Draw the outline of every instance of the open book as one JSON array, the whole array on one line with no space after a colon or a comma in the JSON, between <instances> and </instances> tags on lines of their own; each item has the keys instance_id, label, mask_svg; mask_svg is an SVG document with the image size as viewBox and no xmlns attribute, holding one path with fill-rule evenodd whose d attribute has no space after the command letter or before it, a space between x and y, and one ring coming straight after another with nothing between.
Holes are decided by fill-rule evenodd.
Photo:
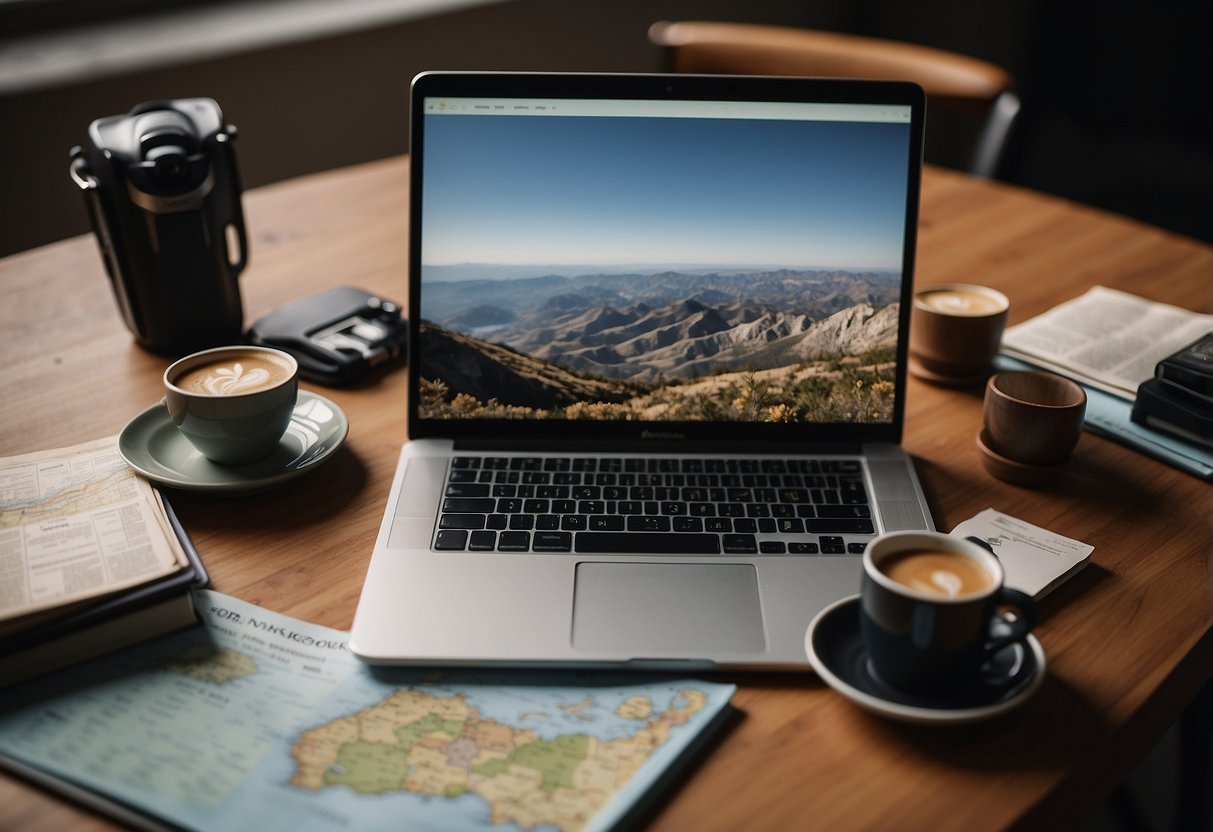
<instances>
[{"instance_id":1,"label":"open book","mask_svg":"<svg viewBox=\"0 0 1213 832\"><path fill-rule=\"evenodd\" d=\"M0 614L0 686L196 623L191 589L207 585L207 572L167 501L121 459L114 436L76 446L0 459Z\"/></svg>"},{"instance_id":2,"label":"open book","mask_svg":"<svg viewBox=\"0 0 1213 832\"><path fill-rule=\"evenodd\" d=\"M1043 368L1052 370L1132 402L1141 383L1153 377L1157 363L1213 330L1213 315L1200 314L1174 306L1151 301L1123 292L1098 286L1081 296L1057 306L1045 313L1008 329L1003 336L1002 352Z\"/></svg>"}]
</instances>

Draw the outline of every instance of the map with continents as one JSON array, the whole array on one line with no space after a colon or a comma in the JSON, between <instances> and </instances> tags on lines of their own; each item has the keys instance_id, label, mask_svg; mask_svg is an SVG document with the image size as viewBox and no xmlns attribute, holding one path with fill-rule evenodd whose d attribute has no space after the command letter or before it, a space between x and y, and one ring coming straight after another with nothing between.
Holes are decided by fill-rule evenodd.
<instances>
[{"instance_id":1,"label":"map with continents","mask_svg":"<svg viewBox=\"0 0 1213 832\"><path fill-rule=\"evenodd\" d=\"M37 778L85 788L102 812L121 804L169 824L200 830L262 829L323 830L593 830L610 828L727 714L733 685L589 672L547 673L398 670L370 670L348 652L347 634L288 618L218 593L200 590L196 597L205 625L8 690L0 714L0 764Z\"/></svg>"}]
</instances>

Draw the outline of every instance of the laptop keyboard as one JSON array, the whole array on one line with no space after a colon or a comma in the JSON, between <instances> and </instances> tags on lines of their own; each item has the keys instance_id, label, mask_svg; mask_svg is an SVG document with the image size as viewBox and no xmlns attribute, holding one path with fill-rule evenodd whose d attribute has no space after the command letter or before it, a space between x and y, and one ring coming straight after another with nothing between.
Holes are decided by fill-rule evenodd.
<instances>
[{"instance_id":1,"label":"laptop keyboard","mask_svg":"<svg viewBox=\"0 0 1213 832\"><path fill-rule=\"evenodd\" d=\"M711 555L858 554L866 544L846 541L842 535L872 535L875 531L859 459L779 459L484 456L459 455L452 460L433 547L438 551Z\"/></svg>"}]
</instances>

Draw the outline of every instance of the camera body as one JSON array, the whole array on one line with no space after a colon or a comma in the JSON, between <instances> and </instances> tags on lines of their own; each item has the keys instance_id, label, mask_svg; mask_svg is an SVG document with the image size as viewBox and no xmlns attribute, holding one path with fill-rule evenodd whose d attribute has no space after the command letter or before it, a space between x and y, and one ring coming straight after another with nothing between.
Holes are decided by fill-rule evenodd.
<instances>
[{"instance_id":1,"label":"camera body","mask_svg":"<svg viewBox=\"0 0 1213 832\"><path fill-rule=\"evenodd\" d=\"M1213 447L1213 333L1208 333L1177 352L1165 358L1156 365L1155 376L1139 385L1130 418L1140 424L1179 436L1190 441Z\"/></svg>"},{"instance_id":2,"label":"camera body","mask_svg":"<svg viewBox=\"0 0 1213 832\"><path fill-rule=\"evenodd\" d=\"M247 262L247 245L234 148L235 128L226 124L218 104L207 97L143 103L127 114L96 119L89 127L87 148L73 147L70 174L82 190L121 315L139 344L156 353L176 354L242 341L243 308L237 279Z\"/></svg>"}]
</instances>

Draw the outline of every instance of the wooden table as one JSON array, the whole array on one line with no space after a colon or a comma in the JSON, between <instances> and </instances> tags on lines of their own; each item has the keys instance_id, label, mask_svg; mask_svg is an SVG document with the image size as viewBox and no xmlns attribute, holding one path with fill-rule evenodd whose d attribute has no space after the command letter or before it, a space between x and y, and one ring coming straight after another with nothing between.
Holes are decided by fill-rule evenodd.
<instances>
[{"instance_id":1,"label":"wooden table","mask_svg":"<svg viewBox=\"0 0 1213 832\"><path fill-rule=\"evenodd\" d=\"M657 808L651 820L656 829L980 829L1070 827L1083 818L1153 745L1213 673L1213 490L1208 484L1092 434L1083 435L1064 483L1036 491L993 480L981 466L974 440L980 421L981 391L953 391L910 381L906 439L941 530L990 506L1095 546L1093 564L1044 601L1038 635L1050 661L1047 683L1025 707L989 724L943 729L906 726L869 716L808 675L738 676L738 721ZM214 588L277 611L333 627L349 628L405 430L405 379L399 371L365 387L322 391L347 411L351 424L349 443L318 473L265 493L234 499L173 491L172 501L210 570ZM1213 313L1213 248L1059 200L939 170L928 170L923 187L918 283L977 282L1000 289L1011 298L1013 324L1099 284ZM159 374L168 361L137 348L120 321L93 238L84 236L0 260L0 456L56 447L117 433L129 418L159 398ZM258 189L245 195L252 259L242 281L247 321L314 291L347 283L405 301L407 160L397 158ZM70 830L111 828L110 823L12 778L0 778L0 828Z\"/></svg>"}]
</instances>

